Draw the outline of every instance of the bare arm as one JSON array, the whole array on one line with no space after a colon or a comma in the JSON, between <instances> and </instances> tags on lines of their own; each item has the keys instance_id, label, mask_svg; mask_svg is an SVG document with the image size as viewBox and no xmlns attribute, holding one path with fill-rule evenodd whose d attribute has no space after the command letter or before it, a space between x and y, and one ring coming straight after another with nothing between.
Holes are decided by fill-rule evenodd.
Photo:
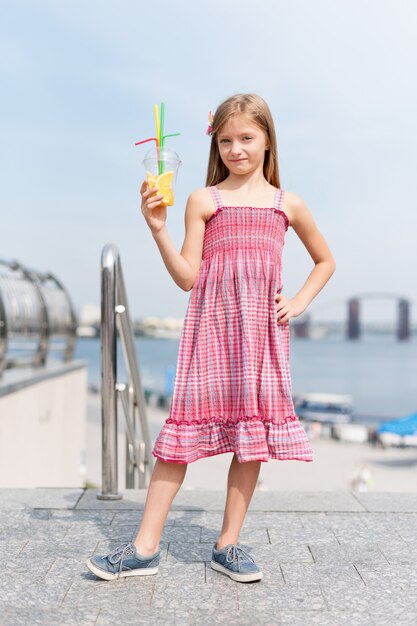
<instances>
[{"instance_id":1,"label":"bare arm","mask_svg":"<svg viewBox=\"0 0 417 626\"><path fill-rule=\"evenodd\" d=\"M205 228L205 221L203 217L204 193L201 189L190 194L185 208L185 237L181 252L177 251L170 237L166 227L166 206L158 203L159 196L155 194L156 190L146 190L146 182L144 182L141 189L143 199L142 206L142 211L154 237L166 267L176 284L185 291L191 290L201 265L203 243Z\"/></svg>"},{"instance_id":2,"label":"bare arm","mask_svg":"<svg viewBox=\"0 0 417 626\"><path fill-rule=\"evenodd\" d=\"M291 300L287 300L282 294L276 294L275 299L278 304L277 309L279 323L285 323L290 317L300 315L307 307L328 281L336 269L336 262L323 236L319 230L309 209L301 197L294 193L286 192L284 206L292 227L308 251L315 265L303 286Z\"/></svg>"}]
</instances>

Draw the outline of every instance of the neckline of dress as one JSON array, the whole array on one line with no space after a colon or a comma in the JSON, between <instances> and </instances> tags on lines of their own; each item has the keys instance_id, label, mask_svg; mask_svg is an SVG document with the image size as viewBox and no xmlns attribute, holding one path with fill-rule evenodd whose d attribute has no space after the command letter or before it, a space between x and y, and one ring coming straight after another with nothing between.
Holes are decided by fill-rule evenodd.
<instances>
[{"instance_id":1,"label":"neckline of dress","mask_svg":"<svg viewBox=\"0 0 417 626\"><path fill-rule=\"evenodd\" d=\"M224 205L223 202L222 197L220 193L220 191L217 185L213 185L213 187L217 192L219 197L220 203L220 207L225 208L240 208L245 209L243 208L265 209L275 209L277 208L275 204L271 206L264 206L260 207L250 206L244 206ZM278 194L281 190L277 188L276 189L274 198L274 202L276 198L277 198Z\"/></svg>"}]
</instances>

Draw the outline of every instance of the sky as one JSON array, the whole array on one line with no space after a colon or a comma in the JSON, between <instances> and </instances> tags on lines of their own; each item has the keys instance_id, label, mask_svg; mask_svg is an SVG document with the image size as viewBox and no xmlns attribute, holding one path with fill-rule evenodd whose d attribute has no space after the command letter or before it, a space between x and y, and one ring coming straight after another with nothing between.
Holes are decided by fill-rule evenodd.
<instances>
[{"instance_id":1,"label":"sky","mask_svg":"<svg viewBox=\"0 0 417 626\"><path fill-rule=\"evenodd\" d=\"M78 313L84 304L100 304L100 260L104 244L113 243L120 252L131 312L136 319L152 315L184 317L190 296L176 285L168 272L140 209L140 186L145 174L142 161L149 145L134 147L135 141L154 135L153 104L165 102L165 130L182 134L168 140L181 158L175 205L168 208L168 233L179 251L184 238L184 208L190 192L205 185L210 139L206 136L207 112L235 93L257 93L268 102L276 126L281 187L302 196L336 259L336 272L306 310L314 320L340 320L346 317L347 297L371 293L374 297L363 301L364 320L394 321L396 301L383 293L411 299L413 322L416 318L417 216L417 85L415 63L417 56L417 7L411 0L291 0L214 0L202 3L160 0L157 4L120 0L1 2L0 45L1 100L0 200L1 204L0 259L17 261L30 268L54 273L66 286ZM283 254L283 294L291 299L303 285L314 263L293 229L288 228Z\"/></svg>"}]
</instances>

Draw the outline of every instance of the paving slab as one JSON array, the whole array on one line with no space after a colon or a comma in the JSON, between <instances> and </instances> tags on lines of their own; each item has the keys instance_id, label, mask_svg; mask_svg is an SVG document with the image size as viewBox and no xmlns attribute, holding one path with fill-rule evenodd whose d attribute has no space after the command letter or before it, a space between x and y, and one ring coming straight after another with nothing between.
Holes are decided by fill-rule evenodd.
<instances>
[{"instance_id":1,"label":"paving slab","mask_svg":"<svg viewBox=\"0 0 417 626\"><path fill-rule=\"evenodd\" d=\"M238 583L210 567L212 547L221 530L226 492L187 490L176 498L168 515L161 539L161 560L158 575L123 579L109 582L100 580L85 567L85 559L93 554L104 554L133 537L140 525L147 490L127 490L122 501L98 501L96 490L1 490L0 523L0 549L6 557L0 584L0 626L27 624L98 626L122 624L188 625L225 624L230 625L343 626L349 624L355 626L414 626L417 622L417 516L410 493L361 494L350 492L255 492L239 536L239 544L253 556L264 572L263 580L246 584Z\"/></svg>"},{"instance_id":2,"label":"paving slab","mask_svg":"<svg viewBox=\"0 0 417 626\"><path fill-rule=\"evenodd\" d=\"M351 511L358 512L367 510L351 492L342 490L334 491L303 492L289 491L255 491L250 504L250 510L266 512L271 511L343 511L347 512ZM87 489L77 503L76 510L143 510L147 493L146 489L132 489L123 491L122 500L97 500L98 491ZM224 511L226 493L222 490L183 490L177 494L171 508L174 511Z\"/></svg>"},{"instance_id":3,"label":"paving slab","mask_svg":"<svg viewBox=\"0 0 417 626\"><path fill-rule=\"evenodd\" d=\"M3 617L3 621L0 622L2 626L30 626L36 624L42 624L46 626L56 626L60 625L65 626L95 626L99 617L100 609L74 607L66 608L35 607L25 608L16 607L7 611Z\"/></svg>"},{"instance_id":4,"label":"paving slab","mask_svg":"<svg viewBox=\"0 0 417 626\"><path fill-rule=\"evenodd\" d=\"M417 479L416 482L416 493L395 493L373 492L360 492L355 495L357 499L367 511L400 512L417 513Z\"/></svg>"},{"instance_id":5,"label":"paving slab","mask_svg":"<svg viewBox=\"0 0 417 626\"><path fill-rule=\"evenodd\" d=\"M37 508L44 509L73 509L84 492L84 490L79 488L44 488L32 489L26 488L14 489L0 488L0 510L33 509Z\"/></svg>"},{"instance_id":6,"label":"paving slab","mask_svg":"<svg viewBox=\"0 0 417 626\"><path fill-rule=\"evenodd\" d=\"M255 492L250 507L252 511L318 511L363 511L364 507L355 497L353 493L345 490L336 490L332 491L311 491L307 492L297 491L271 491Z\"/></svg>"},{"instance_id":7,"label":"paving slab","mask_svg":"<svg viewBox=\"0 0 417 626\"><path fill-rule=\"evenodd\" d=\"M394 588L383 584L377 587L364 585L360 590L356 585L349 586L343 582L335 580L330 583L322 583L320 586L328 608L331 610L349 610L354 606L356 611L364 611L372 615L374 620L378 623L378 618L385 621L388 615L391 617L391 623L400 623L402 613L415 613L417 609L415 596L410 594L403 590Z\"/></svg>"},{"instance_id":8,"label":"paving slab","mask_svg":"<svg viewBox=\"0 0 417 626\"><path fill-rule=\"evenodd\" d=\"M266 618L281 610L306 611L322 611L327 607L319 584L309 583L294 586L290 585L276 585L273 579L270 577L262 581L263 584L244 586L240 585L237 589L238 593L239 609L244 609L251 610L255 606L259 609L260 617Z\"/></svg>"}]
</instances>

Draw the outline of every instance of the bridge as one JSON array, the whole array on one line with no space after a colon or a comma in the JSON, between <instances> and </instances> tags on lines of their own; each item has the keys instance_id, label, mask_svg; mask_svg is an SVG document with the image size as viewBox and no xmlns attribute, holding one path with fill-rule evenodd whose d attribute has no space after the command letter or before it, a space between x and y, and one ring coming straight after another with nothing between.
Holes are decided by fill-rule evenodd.
<instances>
[{"instance_id":1,"label":"bridge","mask_svg":"<svg viewBox=\"0 0 417 626\"><path fill-rule=\"evenodd\" d=\"M391 293L365 293L348 299L348 312L347 339L358 339L361 335L360 312L360 304L365 300L378 299L395 301L397 305L396 335L398 340L405 340L409 339L411 335L410 330L410 316L411 300L399 295Z\"/></svg>"},{"instance_id":2,"label":"bridge","mask_svg":"<svg viewBox=\"0 0 417 626\"><path fill-rule=\"evenodd\" d=\"M327 314L331 308L347 307L346 324L346 338L350 340L355 340L360 338L363 334L365 325L361 319L361 313L364 303L377 300L387 301L396 304L396 308L397 314L394 320L395 335L399 341L408 340L411 336L411 323L410 316L412 300L402 295L386 292L365 292L363 293L349 297L347 301L338 299L331 302L324 302L319 308L315 308L315 313L319 314L325 309ZM337 323L320 324L318 325L312 323L311 315L307 314L293 321L294 332L295 336L310 338L326 334L326 327L328 333L329 329L341 326ZM378 327L378 324L373 324L374 328ZM369 327L369 323L365 326Z\"/></svg>"}]
</instances>

